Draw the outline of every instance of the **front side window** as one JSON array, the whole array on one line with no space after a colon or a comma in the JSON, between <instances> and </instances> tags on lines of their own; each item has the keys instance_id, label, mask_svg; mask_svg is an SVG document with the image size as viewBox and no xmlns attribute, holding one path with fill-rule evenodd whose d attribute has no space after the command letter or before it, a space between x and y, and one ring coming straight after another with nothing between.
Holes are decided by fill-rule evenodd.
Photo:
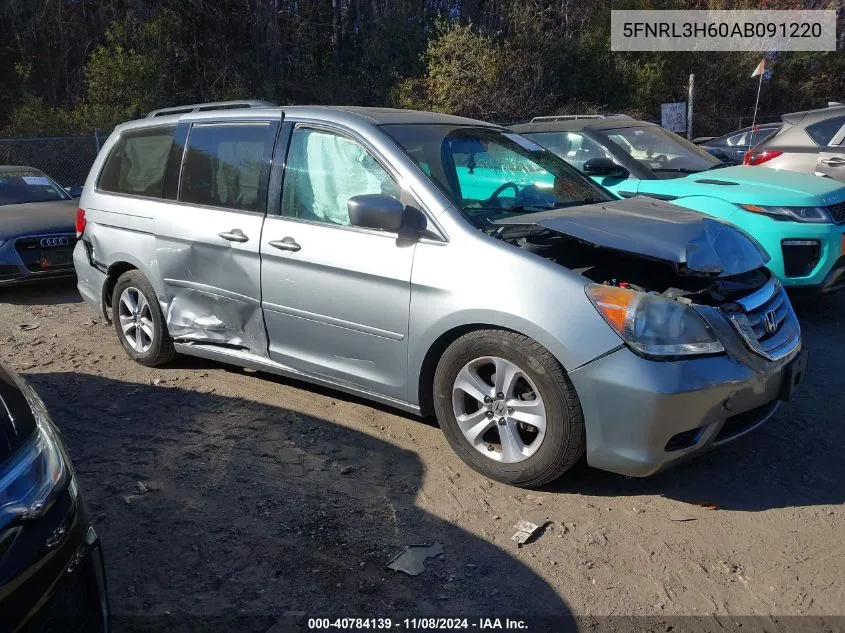
<instances>
[{"instance_id":1,"label":"front side window","mask_svg":"<svg viewBox=\"0 0 845 633\"><path fill-rule=\"evenodd\" d=\"M27 168L14 168L12 169L0 169L0 206L5 205L65 200L71 197L57 184L40 171Z\"/></svg>"},{"instance_id":2,"label":"front side window","mask_svg":"<svg viewBox=\"0 0 845 633\"><path fill-rule=\"evenodd\" d=\"M292 134L283 186L282 211L284 216L343 226L350 225L347 203L351 197L367 194L384 194L400 199L400 187L364 147L350 138L328 131L297 127Z\"/></svg>"},{"instance_id":3,"label":"front side window","mask_svg":"<svg viewBox=\"0 0 845 633\"><path fill-rule=\"evenodd\" d=\"M845 117L834 117L809 125L806 129L807 133L817 145L824 146L829 145L833 138L845 122Z\"/></svg>"},{"instance_id":4,"label":"front side window","mask_svg":"<svg viewBox=\"0 0 845 633\"><path fill-rule=\"evenodd\" d=\"M600 144L580 133L560 131L562 132L542 132L526 134L527 136L580 170L582 171L584 163L594 158L607 158L617 162Z\"/></svg>"},{"instance_id":5,"label":"front side window","mask_svg":"<svg viewBox=\"0 0 845 633\"><path fill-rule=\"evenodd\" d=\"M249 211L262 212L266 209L266 186L262 183L274 141L274 125L270 122L226 123L194 124L188 136L182 169L179 193L179 200L184 202Z\"/></svg>"},{"instance_id":6,"label":"front side window","mask_svg":"<svg viewBox=\"0 0 845 633\"><path fill-rule=\"evenodd\" d=\"M666 177L666 174L684 174L700 172L716 167L725 166L722 162L697 146L658 126L642 126L613 129L604 131L608 138L641 164L652 171L659 177Z\"/></svg>"},{"instance_id":7,"label":"front side window","mask_svg":"<svg viewBox=\"0 0 845 633\"><path fill-rule=\"evenodd\" d=\"M165 126L136 130L123 133L113 147L105 163L98 182L98 187L104 191L125 194L153 197L162 197L164 179L174 126Z\"/></svg>"},{"instance_id":8,"label":"front side window","mask_svg":"<svg viewBox=\"0 0 845 633\"><path fill-rule=\"evenodd\" d=\"M489 228L495 220L514 214L521 214L611 200L611 194L585 177L557 156L526 137L497 128L461 125L425 124L384 125L380 128L394 139L440 190L479 228Z\"/></svg>"}]
</instances>

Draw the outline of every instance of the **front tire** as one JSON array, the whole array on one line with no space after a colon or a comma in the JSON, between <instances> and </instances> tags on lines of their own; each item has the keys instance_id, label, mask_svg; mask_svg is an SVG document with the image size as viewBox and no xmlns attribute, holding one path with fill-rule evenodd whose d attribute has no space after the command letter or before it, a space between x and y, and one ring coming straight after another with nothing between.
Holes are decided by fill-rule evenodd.
<instances>
[{"instance_id":1,"label":"front tire","mask_svg":"<svg viewBox=\"0 0 845 633\"><path fill-rule=\"evenodd\" d=\"M139 270L131 270L120 276L114 288L112 296L112 307L113 321L120 341L128 356L140 364L151 367L164 364L172 360L176 354L168 329L154 290L149 282Z\"/></svg>"},{"instance_id":2,"label":"front tire","mask_svg":"<svg viewBox=\"0 0 845 633\"><path fill-rule=\"evenodd\" d=\"M449 346L439 361L434 378L434 408L442 430L453 449L466 464L491 479L523 487L537 487L556 479L576 464L585 451L585 432L581 407L574 389L566 373L553 355L533 339L514 332L502 330L478 330L462 336Z\"/></svg>"}]
</instances>

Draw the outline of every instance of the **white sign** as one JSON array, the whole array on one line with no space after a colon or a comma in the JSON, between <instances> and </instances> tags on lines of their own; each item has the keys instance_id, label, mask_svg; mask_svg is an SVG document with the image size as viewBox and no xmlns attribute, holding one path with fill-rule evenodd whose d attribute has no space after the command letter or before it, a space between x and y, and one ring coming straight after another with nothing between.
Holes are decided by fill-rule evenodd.
<instances>
[{"instance_id":1,"label":"white sign","mask_svg":"<svg viewBox=\"0 0 845 633\"><path fill-rule=\"evenodd\" d=\"M837 51L836 9L822 10L611 10L611 51L754 51L763 53L770 51ZM814 4L835 4L818 2Z\"/></svg>"},{"instance_id":2,"label":"white sign","mask_svg":"<svg viewBox=\"0 0 845 633\"><path fill-rule=\"evenodd\" d=\"M687 105L684 101L677 103L667 103L661 104L661 126L670 131L677 133L685 133L687 130L687 116L686 118Z\"/></svg>"}]
</instances>

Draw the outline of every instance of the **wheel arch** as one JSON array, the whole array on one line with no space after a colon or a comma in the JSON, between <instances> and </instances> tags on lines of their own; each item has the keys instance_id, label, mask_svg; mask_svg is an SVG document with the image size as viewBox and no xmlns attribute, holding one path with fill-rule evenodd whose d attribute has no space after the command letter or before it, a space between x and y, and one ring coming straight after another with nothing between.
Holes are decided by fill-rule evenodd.
<instances>
[{"instance_id":1,"label":"wheel arch","mask_svg":"<svg viewBox=\"0 0 845 633\"><path fill-rule=\"evenodd\" d=\"M103 307L103 313L106 318L110 320L111 308L111 298L116 284L119 278L125 273L132 270L141 270L136 263L121 259L108 266L106 273L106 278L103 286L101 299Z\"/></svg>"},{"instance_id":2,"label":"wheel arch","mask_svg":"<svg viewBox=\"0 0 845 633\"><path fill-rule=\"evenodd\" d=\"M459 338L471 332L481 330L497 330L511 332L532 338L548 350L566 372L567 368L547 336L540 336L531 328L516 328L492 322L476 322L455 326L442 332L428 347L420 365L417 384L417 399L422 417L434 415L433 391L434 375L439 361L446 349Z\"/></svg>"}]
</instances>

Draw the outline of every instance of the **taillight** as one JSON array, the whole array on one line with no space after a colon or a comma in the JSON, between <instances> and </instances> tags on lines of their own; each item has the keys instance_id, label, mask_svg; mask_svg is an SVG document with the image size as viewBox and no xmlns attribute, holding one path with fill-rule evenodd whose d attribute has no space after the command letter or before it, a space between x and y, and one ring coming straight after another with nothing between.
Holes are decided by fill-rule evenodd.
<instances>
[{"instance_id":1,"label":"taillight","mask_svg":"<svg viewBox=\"0 0 845 633\"><path fill-rule=\"evenodd\" d=\"M752 166L761 164L777 157L783 154L783 152L778 150L764 150L760 151L750 150L744 154L743 164Z\"/></svg>"},{"instance_id":2,"label":"taillight","mask_svg":"<svg viewBox=\"0 0 845 633\"><path fill-rule=\"evenodd\" d=\"M75 226L77 238L81 238L84 232L87 223L85 210L82 208L77 208L76 212L75 221Z\"/></svg>"}]
</instances>

